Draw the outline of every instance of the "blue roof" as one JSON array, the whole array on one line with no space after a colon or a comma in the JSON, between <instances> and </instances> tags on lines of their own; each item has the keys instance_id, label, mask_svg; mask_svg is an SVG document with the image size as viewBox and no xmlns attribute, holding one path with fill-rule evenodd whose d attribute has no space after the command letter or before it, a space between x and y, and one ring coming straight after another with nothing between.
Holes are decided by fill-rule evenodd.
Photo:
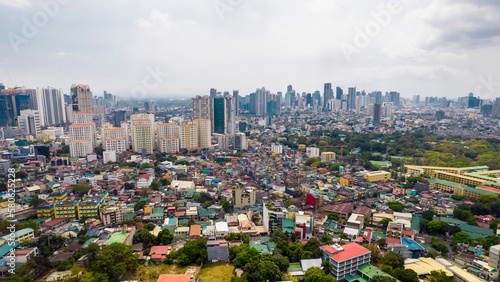
<instances>
[{"instance_id":1,"label":"blue roof","mask_svg":"<svg viewBox=\"0 0 500 282\"><path fill-rule=\"evenodd\" d=\"M20 244L21 243L10 241L12 242L6 242L2 245L0 247L0 258L2 258L9 253L10 253L11 249L13 249L17 248Z\"/></svg>"},{"instance_id":2,"label":"blue roof","mask_svg":"<svg viewBox=\"0 0 500 282\"><path fill-rule=\"evenodd\" d=\"M404 245L408 246L409 250L415 251L419 250L424 251L424 248L417 243L413 240L408 238L402 238L401 243Z\"/></svg>"},{"instance_id":3,"label":"blue roof","mask_svg":"<svg viewBox=\"0 0 500 282\"><path fill-rule=\"evenodd\" d=\"M95 235L99 235L100 231L98 230L90 229L89 228L85 234L86 235L91 236L91 237Z\"/></svg>"}]
</instances>

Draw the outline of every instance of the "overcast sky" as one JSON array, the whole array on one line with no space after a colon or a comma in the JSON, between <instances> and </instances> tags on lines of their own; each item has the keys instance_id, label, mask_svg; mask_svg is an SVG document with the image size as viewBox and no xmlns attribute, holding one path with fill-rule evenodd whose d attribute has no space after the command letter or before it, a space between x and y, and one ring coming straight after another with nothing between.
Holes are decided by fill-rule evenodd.
<instances>
[{"instance_id":1,"label":"overcast sky","mask_svg":"<svg viewBox=\"0 0 500 282\"><path fill-rule=\"evenodd\" d=\"M66 94L73 83L88 84L95 95L102 95L103 90L125 97L188 96L209 94L210 87L221 91L238 89L243 96L263 86L273 93L284 91L289 83L299 92L323 91L323 83L328 82L343 88L356 87L358 91L399 91L404 98L414 95L457 97L473 92L485 98L500 97L500 1L492 0L471 1L457 0L410 0L399 2L364 0L220 0L178 1L156 0L141 1L121 0L88 0L84 1L56 0L0 0L0 81L7 86L43 87L48 86L63 88ZM48 9L40 7L40 3L52 3Z\"/></svg>"}]
</instances>

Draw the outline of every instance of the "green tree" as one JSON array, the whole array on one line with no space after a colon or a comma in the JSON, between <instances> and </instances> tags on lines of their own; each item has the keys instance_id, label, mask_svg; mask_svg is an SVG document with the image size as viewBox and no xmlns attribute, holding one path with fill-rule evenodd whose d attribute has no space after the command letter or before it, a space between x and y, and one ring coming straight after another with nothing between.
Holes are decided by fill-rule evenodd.
<instances>
[{"instance_id":1,"label":"green tree","mask_svg":"<svg viewBox=\"0 0 500 282\"><path fill-rule=\"evenodd\" d=\"M305 276L305 282L336 282L337 280L331 276L330 275L326 275L324 271L317 267L311 267L306 271Z\"/></svg>"},{"instance_id":2,"label":"green tree","mask_svg":"<svg viewBox=\"0 0 500 282\"><path fill-rule=\"evenodd\" d=\"M455 279L452 275L451 277L447 276L445 272L443 270L439 270L439 271L434 270L430 272L430 275L428 279L429 282L454 282L455 280Z\"/></svg>"},{"instance_id":3,"label":"green tree","mask_svg":"<svg viewBox=\"0 0 500 282\"><path fill-rule=\"evenodd\" d=\"M99 253L97 257L91 264L91 270L95 273L100 273L105 274L110 281L118 281L126 274L135 272L138 266L138 255L133 253L132 246L127 245L120 243L115 243L110 245L103 248Z\"/></svg>"},{"instance_id":4,"label":"green tree","mask_svg":"<svg viewBox=\"0 0 500 282\"><path fill-rule=\"evenodd\" d=\"M382 258L381 253L381 249L374 245L365 245L366 248L371 251L371 255L370 259L372 263L378 263L380 262Z\"/></svg>"},{"instance_id":5,"label":"green tree","mask_svg":"<svg viewBox=\"0 0 500 282\"><path fill-rule=\"evenodd\" d=\"M88 193L91 189L92 188L90 184L86 182L80 182L82 183L75 184L73 187L73 191L79 194L80 197L82 197Z\"/></svg>"},{"instance_id":6,"label":"green tree","mask_svg":"<svg viewBox=\"0 0 500 282\"><path fill-rule=\"evenodd\" d=\"M308 158L305 163L305 166L310 166L314 163L317 162L317 159L313 157L314 158Z\"/></svg>"},{"instance_id":7,"label":"green tree","mask_svg":"<svg viewBox=\"0 0 500 282\"><path fill-rule=\"evenodd\" d=\"M384 219L380 220L379 225L381 225L385 228L387 228L387 227L392 220L388 218L382 218Z\"/></svg>"},{"instance_id":8,"label":"green tree","mask_svg":"<svg viewBox=\"0 0 500 282\"><path fill-rule=\"evenodd\" d=\"M328 214L328 219L336 220L336 221L340 220L340 216L336 213L332 213Z\"/></svg>"},{"instance_id":9,"label":"green tree","mask_svg":"<svg viewBox=\"0 0 500 282\"><path fill-rule=\"evenodd\" d=\"M157 239L153 234L152 235L148 229L142 228L143 229L139 229L133 237L133 243L142 243L145 249L149 249L157 240Z\"/></svg>"},{"instance_id":10,"label":"green tree","mask_svg":"<svg viewBox=\"0 0 500 282\"><path fill-rule=\"evenodd\" d=\"M277 265L280 271L284 273L288 270L289 266L289 262L288 258L280 254L276 254L276 255L271 256L270 261L271 261L276 265Z\"/></svg>"},{"instance_id":11,"label":"green tree","mask_svg":"<svg viewBox=\"0 0 500 282\"><path fill-rule=\"evenodd\" d=\"M158 191L160 186L161 186L161 183L155 180L154 179L149 187L149 188L153 190Z\"/></svg>"},{"instance_id":12,"label":"green tree","mask_svg":"<svg viewBox=\"0 0 500 282\"><path fill-rule=\"evenodd\" d=\"M194 262L200 266L207 258L207 244L205 239L202 238L197 240L191 240L186 242L183 248L179 249L176 253L177 257L177 263L182 266L188 265Z\"/></svg>"},{"instance_id":13,"label":"green tree","mask_svg":"<svg viewBox=\"0 0 500 282\"><path fill-rule=\"evenodd\" d=\"M221 205L226 213L227 212L230 210L231 206L230 202L228 201L223 201L221 204Z\"/></svg>"},{"instance_id":14,"label":"green tree","mask_svg":"<svg viewBox=\"0 0 500 282\"><path fill-rule=\"evenodd\" d=\"M331 271L332 267L329 261L328 260L324 260L321 265L323 270L327 276L328 275L332 272Z\"/></svg>"},{"instance_id":15,"label":"green tree","mask_svg":"<svg viewBox=\"0 0 500 282\"><path fill-rule=\"evenodd\" d=\"M151 231L155 229L155 224L153 223L148 223L144 225L144 229Z\"/></svg>"},{"instance_id":16,"label":"green tree","mask_svg":"<svg viewBox=\"0 0 500 282\"><path fill-rule=\"evenodd\" d=\"M433 220L429 222L427 226L428 229L431 234L438 234L441 229L441 222L439 221Z\"/></svg>"},{"instance_id":17,"label":"green tree","mask_svg":"<svg viewBox=\"0 0 500 282\"><path fill-rule=\"evenodd\" d=\"M452 244L455 245L459 243L471 244L472 242L472 238L468 233L462 232L457 232L452 238Z\"/></svg>"},{"instance_id":18,"label":"green tree","mask_svg":"<svg viewBox=\"0 0 500 282\"><path fill-rule=\"evenodd\" d=\"M450 225L448 233L452 236L461 231L461 228L458 226L454 225Z\"/></svg>"},{"instance_id":19,"label":"green tree","mask_svg":"<svg viewBox=\"0 0 500 282\"><path fill-rule=\"evenodd\" d=\"M277 265L271 261L263 261L259 263L259 277L261 281L268 281L272 282L276 281L281 278L282 273Z\"/></svg>"},{"instance_id":20,"label":"green tree","mask_svg":"<svg viewBox=\"0 0 500 282\"><path fill-rule=\"evenodd\" d=\"M422 215L423 218L429 221L432 221L433 220L434 212L431 210L427 210L423 212Z\"/></svg>"},{"instance_id":21,"label":"green tree","mask_svg":"<svg viewBox=\"0 0 500 282\"><path fill-rule=\"evenodd\" d=\"M247 248L237 253L233 261L233 264L237 267L241 268L250 263L253 261L260 261L262 257L258 251L256 249L247 247L249 248Z\"/></svg>"},{"instance_id":22,"label":"green tree","mask_svg":"<svg viewBox=\"0 0 500 282\"><path fill-rule=\"evenodd\" d=\"M170 233L171 232L167 229L163 229L158 233L157 240L157 244L166 245L170 245L174 238L174 235Z\"/></svg>"},{"instance_id":23,"label":"green tree","mask_svg":"<svg viewBox=\"0 0 500 282\"><path fill-rule=\"evenodd\" d=\"M383 264L391 266L394 269L399 268L403 268L404 264L404 257L400 254L393 252L388 252L383 258Z\"/></svg>"}]
</instances>

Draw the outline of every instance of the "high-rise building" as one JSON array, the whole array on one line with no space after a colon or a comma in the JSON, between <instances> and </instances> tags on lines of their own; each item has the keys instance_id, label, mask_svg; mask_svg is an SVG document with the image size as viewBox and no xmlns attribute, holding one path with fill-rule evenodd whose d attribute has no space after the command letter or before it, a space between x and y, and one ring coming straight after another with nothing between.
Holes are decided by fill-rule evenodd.
<instances>
[{"instance_id":1,"label":"high-rise building","mask_svg":"<svg viewBox=\"0 0 500 282\"><path fill-rule=\"evenodd\" d=\"M238 116L239 114L240 105L239 107L240 100L239 97L239 91L237 90L233 90L233 100L234 106L235 116Z\"/></svg>"},{"instance_id":2,"label":"high-rise building","mask_svg":"<svg viewBox=\"0 0 500 282\"><path fill-rule=\"evenodd\" d=\"M95 134L95 125L92 121L92 114L88 113L73 113L73 124L69 126L70 144L70 153L71 157L85 157L89 154L94 152L94 149L96 145Z\"/></svg>"},{"instance_id":3,"label":"high-rise building","mask_svg":"<svg viewBox=\"0 0 500 282\"><path fill-rule=\"evenodd\" d=\"M235 140L234 149L237 150L247 150L248 148L248 144L247 139L245 133L236 133L235 136Z\"/></svg>"},{"instance_id":4,"label":"high-rise building","mask_svg":"<svg viewBox=\"0 0 500 282\"><path fill-rule=\"evenodd\" d=\"M155 102L154 100L150 100L145 102L144 101L145 107L145 111L148 112L154 113L156 110Z\"/></svg>"},{"instance_id":5,"label":"high-rise building","mask_svg":"<svg viewBox=\"0 0 500 282\"><path fill-rule=\"evenodd\" d=\"M21 129L22 130L24 135L31 135L35 137L41 134L41 120L40 115L38 110L21 110L20 112L20 116L17 117L18 125Z\"/></svg>"},{"instance_id":6,"label":"high-rise building","mask_svg":"<svg viewBox=\"0 0 500 282\"><path fill-rule=\"evenodd\" d=\"M198 144L198 128L196 124L186 124L182 125L179 125L178 128L179 144L180 148L191 150L192 149L196 149L199 147Z\"/></svg>"},{"instance_id":7,"label":"high-rise building","mask_svg":"<svg viewBox=\"0 0 500 282\"><path fill-rule=\"evenodd\" d=\"M62 89L58 89L47 87L48 88L27 89L30 96L31 109L39 111L41 120L42 126L50 126L63 124L67 122L66 108L65 106L64 95Z\"/></svg>"},{"instance_id":8,"label":"high-rise building","mask_svg":"<svg viewBox=\"0 0 500 282\"><path fill-rule=\"evenodd\" d=\"M217 90L215 88L211 88L210 91L210 98L215 98L217 95Z\"/></svg>"},{"instance_id":9,"label":"high-rise building","mask_svg":"<svg viewBox=\"0 0 500 282\"><path fill-rule=\"evenodd\" d=\"M400 102L400 94L399 92L391 91L393 92L389 92L390 98L390 102L392 102L394 107L399 107L401 105Z\"/></svg>"},{"instance_id":10,"label":"high-rise building","mask_svg":"<svg viewBox=\"0 0 500 282\"><path fill-rule=\"evenodd\" d=\"M26 89L18 87L16 88L2 89L0 95L0 126L15 126L16 119L20 114L20 110L26 110L31 108L30 98L30 94L27 93Z\"/></svg>"},{"instance_id":11,"label":"high-rise building","mask_svg":"<svg viewBox=\"0 0 500 282\"><path fill-rule=\"evenodd\" d=\"M355 110L356 108L356 88L354 87L350 87L349 89L348 87L347 104L347 109L350 110Z\"/></svg>"},{"instance_id":12,"label":"high-rise building","mask_svg":"<svg viewBox=\"0 0 500 282\"><path fill-rule=\"evenodd\" d=\"M210 120L204 119L197 119L193 121L196 126L197 126L198 134L198 146L202 148L209 149L212 147L211 140L211 124Z\"/></svg>"},{"instance_id":13,"label":"high-rise building","mask_svg":"<svg viewBox=\"0 0 500 282\"><path fill-rule=\"evenodd\" d=\"M373 118L372 122L375 126L376 125L380 124L381 118L381 114L382 110L381 108L381 104L377 103L375 103L373 107Z\"/></svg>"},{"instance_id":14,"label":"high-rise building","mask_svg":"<svg viewBox=\"0 0 500 282\"><path fill-rule=\"evenodd\" d=\"M213 119L212 117L213 125L212 124L213 129L212 132L215 133L224 134L225 120L225 100L223 97L213 98Z\"/></svg>"},{"instance_id":15,"label":"high-rise building","mask_svg":"<svg viewBox=\"0 0 500 282\"><path fill-rule=\"evenodd\" d=\"M118 127L112 127L102 127L102 133L103 149L107 151L115 151L117 154L126 151L128 148L128 132L126 132L126 128Z\"/></svg>"},{"instance_id":16,"label":"high-rise building","mask_svg":"<svg viewBox=\"0 0 500 282\"><path fill-rule=\"evenodd\" d=\"M115 127L121 127L121 123L124 121L126 121L125 115L126 111L122 110L116 110L118 111L114 111L113 116L114 114L114 121L113 123Z\"/></svg>"},{"instance_id":17,"label":"high-rise building","mask_svg":"<svg viewBox=\"0 0 500 282\"><path fill-rule=\"evenodd\" d=\"M384 102L382 108L382 115L386 117L390 117L392 114L393 106L392 102Z\"/></svg>"},{"instance_id":18,"label":"high-rise building","mask_svg":"<svg viewBox=\"0 0 500 282\"><path fill-rule=\"evenodd\" d=\"M192 119L211 119L212 114L213 110L213 99L208 96L197 96L194 98L192 98Z\"/></svg>"},{"instance_id":19,"label":"high-rise building","mask_svg":"<svg viewBox=\"0 0 500 282\"><path fill-rule=\"evenodd\" d=\"M154 125L154 114L136 114L131 116L130 120L131 124L132 142L132 148L134 152L141 153L145 150L147 154L152 154L155 141L154 136L155 136Z\"/></svg>"},{"instance_id":20,"label":"high-rise building","mask_svg":"<svg viewBox=\"0 0 500 282\"><path fill-rule=\"evenodd\" d=\"M218 149L229 149L229 136L227 135L220 135L216 138L218 138Z\"/></svg>"},{"instance_id":21,"label":"high-rise building","mask_svg":"<svg viewBox=\"0 0 500 282\"><path fill-rule=\"evenodd\" d=\"M330 83L325 83L324 85L323 108L325 108L326 109L329 104L329 101L333 99L334 97L332 86L332 84Z\"/></svg>"},{"instance_id":22,"label":"high-rise building","mask_svg":"<svg viewBox=\"0 0 500 282\"><path fill-rule=\"evenodd\" d=\"M413 102L415 105L419 105L420 101L420 95L414 95L413 98Z\"/></svg>"},{"instance_id":23,"label":"high-rise building","mask_svg":"<svg viewBox=\"0 0 500 282\"><path fill-rule=\"evenodd\" d=\"M336 99L338 100L342 100L343 92L342 88L340 87L336 87Z\"/></svg>"},{"instance_id":24,"label":"high-rise building","mask_svg":"<svg viewBox=\"0 0 500 282\"><path fill-rule=\"evenodd\" d=\"M266 110L269 93L264 87L261 88L256 90L255 95L255 115L258 116L262 116L266 114L267 112Z\"/></svg>"},{"instance_id":25,"label":"high-rise building","mask_svg":"<svg viewBox=\"0 0 500 282\"><path fill-rule=\"evenodd\" d=\"M157 147L160 152L169 153L179 152L180 146L180 142L178 136L178 129L176 123L157 123Z\"/></svg>"},{"instance_id":26,"label":"high-rise building","mask_svg":"<svg viewBox=\"0 0 500 282\"><path fill-rule=\"evenodd\" d=\"M91 94L90 89L88 85L78 84L73 84L71 87L71 96L73 107L73 112L76 113L92 113L92 109Z\"/></svg>"}]
</instances>

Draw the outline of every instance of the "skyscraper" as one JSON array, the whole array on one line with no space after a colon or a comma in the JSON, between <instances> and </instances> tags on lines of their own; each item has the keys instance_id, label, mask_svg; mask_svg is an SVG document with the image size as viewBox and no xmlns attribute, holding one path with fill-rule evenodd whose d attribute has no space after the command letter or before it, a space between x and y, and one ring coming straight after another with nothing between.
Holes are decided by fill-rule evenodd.
<instances>
[{"instance_id":1,"label":"skyscraper","mask_svg":"<svg viewBox=\"0 0 500 282\"><path fill-rule=\"evenodd\" d=\"M212 119L213 123L212 128L213 128L212 132L215 133L224 134L225 120L225 99L222 97L218 97L213 99L213 117Z\"/></svg>"},{"instance_id":2,"label":"skyscraper","mask_svg":"<svg viewBox=\"0 0 500 282\"><path fill-rule=\"evenodd\" d=\"M154 100L151 100L144 102L145 106L145 111L148 112L154 113L156 111L156 107L155 102Z\"/></svg>"},{"instance_id":3,"label":"skyscraper","mask_svg":"<svg viewBox=\"0 0 500 282\"><path fill-rule=\"evenodd\" d=\"M47 126L58 125L63 124L67 122L67 118L63 90L50 87L46 87L46 88L28 89L30 96L30 100L32 109L40 111L40 115L42 126L47 125Z\"/></svg>"},{"instance_id":4,"label":"skyscraper","mask_svg":"<svg viewBox=\"0 0 500 282\"><path fill-rule=\"evenodd\" d=\"M17 87L17 88L2 89L0 95L0 126L15 126L16 117L20 116L20 111L23 110L30 109L31 105L30 100L30 96L24 88Z\"/></svg>"},{"instance_id":5,"label":"skyscraper","mask_svg":"<svg viewBox=\"0 0 500 282\"><path fill-rule=\"evenodd\" d=\"M336 87L336 99L338 100L342 100L343 92L342 88L340 87Z\"/></svg>"},{"instance_id":6,"label":"skyscraper","mask_svg":"<svg viewBox=\"0 0 500 282\"><path fill-rule=\"evenodd\" d=\"M234 149L237 150L247 150L248 148L248 144L245 133L237 133L235 136L235 140Z\"/></svg>"},{"instance_id":7,"label":"skyscraper","mask_svg":"<svg viewBox=\"0 0 500 282\"><path fill-rule=\"evenodd\" d=\"M394 107L399 107L400 105L400 93L393 91L389 93L390 97L390 102L392 102Z\"/></svg>"},{"instance_id":8,"label":"skyscraper","mask_svg":"<svg viewBox=\"0 0 500 282\"><path fill-rule=\"evenodd\" d=\"M375 125L376 125L380 124L381 116L381 104L379 103L375 103L373 109L373 119L372 123Z\"/></svg>"},{"instance_id":9,"label":"skyscraper","mask_svg":"<svg viewBox=\"0 0 500 282\"><path fill-rule=\"evenodd\" d=\"M325 83L324 86L324 91L323 104L323 108L325 108L326 109L328 105L330 100L333 99L334 96L332 87L331 83Z\"/></svg>"},{"instance_id":10,"label":"skyscraper","mask_svg":"<svg viewBox=\"0 0 500 282\"><path fill-rule=\"evenodd\" d=\"M78 84L73 84L71 87L71 96L73 107L73 112L76 113L92 113L91 94L90 89L88 85Z\"/></svg>"},{"instance_id":11,"label":"skyscraper","mask_svg":"<svg viewBox=\"0 0 500 282\"><path fill-rule=\"evenodd\" d=\"M354 87L350 87L349 89L348 87L347 105L347 109L350 110L355 110L356 108L356 88Z\"/></svg>"},{"instance_id":12,"label":"skyscraper","mask_svg":"<svg viewBox=\"0 0 500 282\"><path fill-rule=\"evenodd\" d=\"M236 116L240 115L239 114L239 106L240 108L239 103L240 102L239 95L239 91L237 90L233 90L233 99L235 115Z\"/></svg>"},{"instance_id":13,"label":"skyscraper","mask_svg":"<svg viewBox=\"0 0 500 282\"><path fill-rule=\"evenodd\" d=\"M178 136L178 131L176 123L157 123L157 147L160 152L169 153L179 152L180 147L180 142Z\"/></svg>"},{"instance_id":14,"label":"skyscraper","mask_svg":"<svg viewBox=\"0 0 500 282\"><path fill-rule=\"evenodd\" d=\"M116 110L118 111L114 111L113 116L114 114L114 123L113 123L115 127L121 127L121 122L126 121L125 116L126 111L122 110Z\"/></svg>"},{"instance_id":15,"label":"skyscraper","mask_svg":"<svg viewBox=\"0 0 500 282\"><path fill-rule=\"evenodd\" d=\"M211 88L210 91L210 98L215 98L217 95L217 90L215 88Z\"/></svg>"},{"instance_id":16,"label":"skyscraper","mask_svg":"<svg viewBox=\"0 0 500 282\"><path fill-rule=\"evenodd\" d=\"M211 119L211 117L213 110L213 99L208 96L197 96L194 98L192 98L192 118L193 120L198 119Z\"/></svg>"}]
</instances>

